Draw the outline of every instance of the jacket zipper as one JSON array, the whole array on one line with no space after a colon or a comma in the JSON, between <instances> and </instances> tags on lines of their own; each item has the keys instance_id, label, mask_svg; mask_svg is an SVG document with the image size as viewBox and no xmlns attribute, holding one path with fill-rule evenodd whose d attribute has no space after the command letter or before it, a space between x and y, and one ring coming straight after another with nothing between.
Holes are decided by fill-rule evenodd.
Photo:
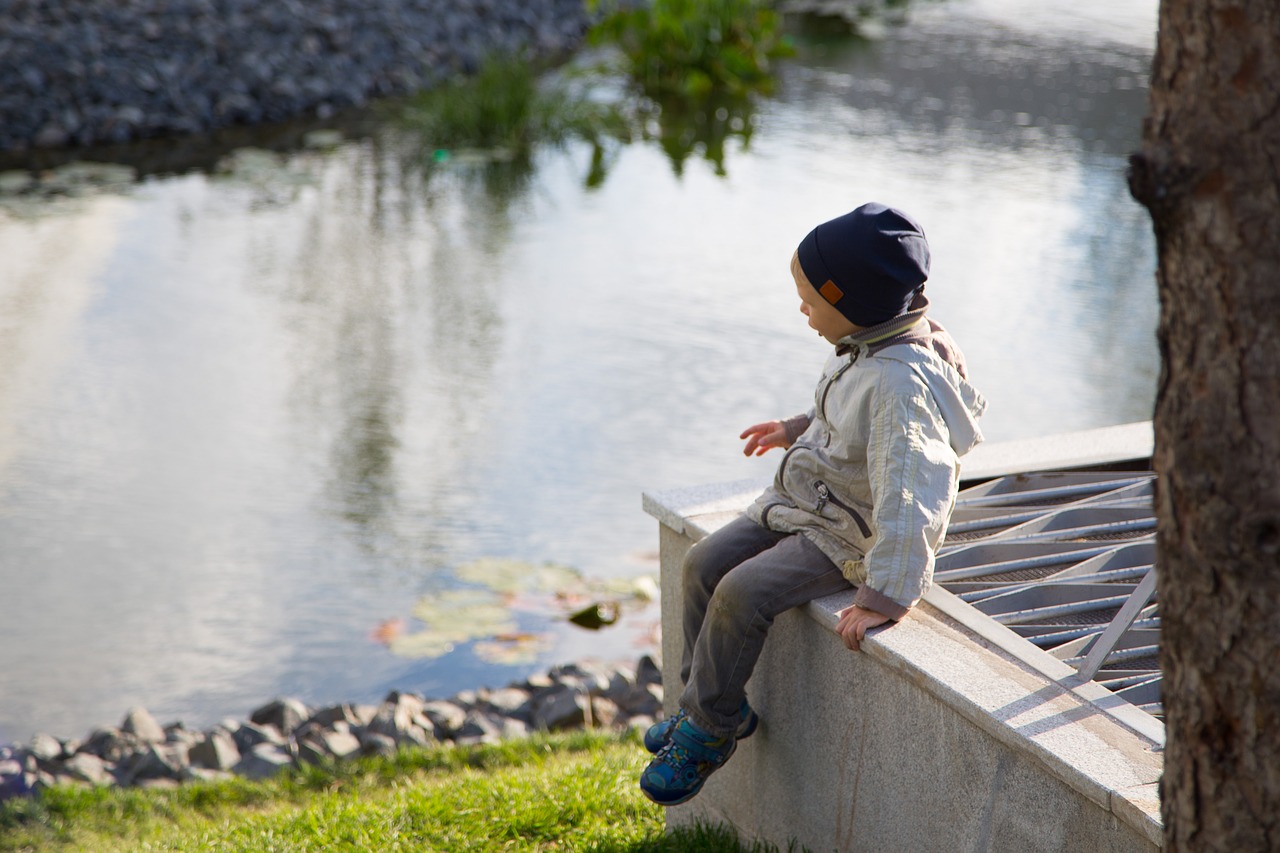
<instances>
[{"instance_id":1,"label":"jacket zipper","mask_svg":"<svg viewBox=\"0 0 1280 853\"><path fill-rule=\"evenodd\" d=\"M868 539L871 535L871 529L859 512L832 495L828 486L823 481L816 481L816 489L818 496L818 501L815 507L814 512L820 515L824 506L829 502L838 507L850 515L861 532Z\"/></svg>"},{"instance_id":2,"label":"jacket zipper","mask_svg":"<svg viewBox=\"0 0 1280 853\"><path fill-rule=\"evenodd\" d=\"M821 397L818 404L818 410L824 419L828 419L825 412L825 403L832 385L857 361L860 350L855 348L852 353L848 361L843 365L832 375L823 388Z\"/></svg>"}]
</instances>

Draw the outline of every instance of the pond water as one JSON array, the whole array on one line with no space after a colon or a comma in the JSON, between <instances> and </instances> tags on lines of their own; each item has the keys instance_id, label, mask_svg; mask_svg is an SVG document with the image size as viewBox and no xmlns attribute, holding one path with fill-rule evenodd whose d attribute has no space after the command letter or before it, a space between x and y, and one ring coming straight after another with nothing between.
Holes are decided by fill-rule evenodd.
<instances>
[{"instance_id":1,"label":"pond water","mask_svg":"<svg viewBox=\"0 0 1280 853\"><path fill-rule=\"evenodd\" d=\"M563 612L593 599L555 600L561 581L506 589L504 633L526 657L512 660L463 638L447 654L423 641L422 602L457 602L476 576L553 563L597 580L624 581L656 573L656 523L640 510L641 491L770 475L777 457L742 458L738 434L748 423L805 410L826 348L803 324L787 269L792 249L812 226L872 198L904 207L923 223L934 251L933 310L958 339L991 406L983 427L992 441L1148 419L1158 373L1154 243L1145 212L1128 197L1123 169L1139 138L1155 30L1155 0L1055 3L1038 0L919 2L872 42L805 33L776 94L727 145L722 174L696 150L678 169L658 144L641 141L609 152L604 181L590 188L591 151L578 146L542 151L524 180L495 184L464 163L425 169L420 142L388 125L326 149L232 156L219 170L153 176L110 192L0 208L0 742L46 731L69 738L118 721L132 704L200 728L284 694L317 703L378 700L391 688L444 696L583 657L630 660L656 648L657 609L627 599L618 624L595 633L565 622Z\"/></svg>"}]
</instances>

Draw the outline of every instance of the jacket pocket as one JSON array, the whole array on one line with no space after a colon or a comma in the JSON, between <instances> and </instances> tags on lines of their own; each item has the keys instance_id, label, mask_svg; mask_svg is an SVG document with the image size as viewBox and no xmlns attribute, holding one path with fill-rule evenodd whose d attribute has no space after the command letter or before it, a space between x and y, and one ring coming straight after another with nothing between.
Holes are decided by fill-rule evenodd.
<instances>
[{"instance_id":1,"label":"jacket pocket","mask_svg":"<svg viewBox=\"0 0 1280 853\"><path fill-rule=\"evenodd\" d=\"M818 498L814 512L820 515L825 505L829 503L846 513L853 521L864 538L870 538L872 534L871 528L859 511L837 498L823 481L815 481L815 488Z\"/></svg>"}]
</instances>

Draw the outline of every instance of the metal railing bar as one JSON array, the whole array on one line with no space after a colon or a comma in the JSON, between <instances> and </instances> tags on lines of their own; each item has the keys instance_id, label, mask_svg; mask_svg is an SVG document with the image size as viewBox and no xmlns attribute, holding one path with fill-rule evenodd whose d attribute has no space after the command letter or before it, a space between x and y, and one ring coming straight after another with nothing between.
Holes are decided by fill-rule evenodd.
<instances>
[{"instance_id":1,"label":"metal railing bar","mask_svg":"<svg viewBox=\"0 0 1280 853\"><path fill-rule=\"evenodd\" d=\"M1129 596L1116 596L1103 598L1090 599L1064 604L1052 605L1000 614L992 614L992 618L1003 624L1037 621L1059 616L1065 616L1094 611L1111 609L1120 606L1129 599Z\"/></svg>"},{"instance_id":2,"label":"metal railing bar","mask_svg":"<svg viewBox=\"0 0 1280 853\"><path fill-rule=\"evenodd\" d=\"M1149 602L1156 590L1156 571L1153 569L1147 573L1126 600L1101 637L1093 643L1093 647L1078 669L1082 678L1090 680L1111 656L1116 645Z\"/></svg>"},{"instance_id":3,"label":"metal railing bar","mask_svg":"<svg viewBox=\"0 0 1280 853\"><path fill-rule=\"evenodd\" d=\"M934 576L935 582L945 583L949 581L970 579L987 575L1041 567L1058 564L1079 563L1086 559L1104 554L1117 549L1116 545L1086 547L1081 549L1007 561L947 570L936 572Z\"/></svg>"}]
</instances>

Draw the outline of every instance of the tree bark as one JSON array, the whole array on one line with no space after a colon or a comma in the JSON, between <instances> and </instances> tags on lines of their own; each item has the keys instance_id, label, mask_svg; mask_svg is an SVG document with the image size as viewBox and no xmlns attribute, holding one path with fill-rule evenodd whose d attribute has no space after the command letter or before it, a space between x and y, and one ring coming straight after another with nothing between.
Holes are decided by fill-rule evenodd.
<instances>
[{"instance_id":1,"label":"tree bark","mask_svg":"<svg viewBox=\"0 0 1280 853\"><path fill-rule=\"evenodd\" d=\"M1142 149L1131 159L1130 184L1134 196L1150 210L1157 240L1162 368L1155 410L1159 586L1167 741L1162 793L1165 846L1168 851L1280 851L1280 2L1266 0L1161 0L1159 34Z\"/></svg>"}]
</instances>

